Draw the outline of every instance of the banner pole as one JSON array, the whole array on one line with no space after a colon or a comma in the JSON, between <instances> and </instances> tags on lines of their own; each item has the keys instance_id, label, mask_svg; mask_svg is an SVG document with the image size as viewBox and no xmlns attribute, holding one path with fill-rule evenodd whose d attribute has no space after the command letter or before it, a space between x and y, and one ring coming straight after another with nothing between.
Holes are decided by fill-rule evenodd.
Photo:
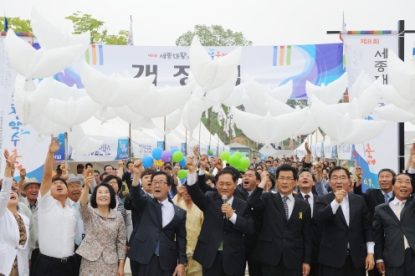
<instances>
[{"instance_id":1,"label":"banner pole","mask_svg":"<svg viewBox=\"0 0 415 276\"><path fill-rule=\"evenodd\" d=\"M398 125L398 157L399 171L402 172L405 168L405 156L404 158L405 152L404 147L405 141L404 136L405 138L405 127L404 123L400 122ZM405 39L405 20L399 20L398 23L398 41L399 57L403 62L405 59L404 55Z\"/></svg>"},{"instance_id":2,"label":"banner pole","mask_svg":"<svg viewBox=\"0 0 415 276\"><path fill-rule=\"evenodd\" d=\"M166 150L166 116L164 116L164 150Z\"/></svg>"},{"instance_id":3,"label":"banner pole","mask_svg":"<svg viewBox=\"0 0 415 276\"><path fill-rule=\"evenodd\" d=\"M131 127L132 127L131 123L129 123L129 150L128 148L129 152L129 160L132 160L132 138L131 131L132 131Z\"/></svg>"},{"instance_id":4,"label":"banner pole","mask_svg":"<svg viewBox=\"0 0 415 276\"><path fill-rule=\"evenodd\" d=\"M68 168L69 152L68 138L68 134L66 131L64 134L65 151L65 167ZM68 173L69 175L69 172Z\"/></svg>"}]
</instances>

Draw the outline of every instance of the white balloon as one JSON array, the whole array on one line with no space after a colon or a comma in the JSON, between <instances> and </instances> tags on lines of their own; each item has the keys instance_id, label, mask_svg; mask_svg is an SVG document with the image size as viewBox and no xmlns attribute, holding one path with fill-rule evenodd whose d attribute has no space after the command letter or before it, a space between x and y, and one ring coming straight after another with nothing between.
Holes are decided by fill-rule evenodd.
<instances>
[{"instance_id":1,"label":"white balloon","mask_svg":"<svg viewBox=\"0 0 415 276\"><path fill-rule=\"evenodd\" d=\"M154 86L152 86L149 92L148 91L144 96L131 98L130 97L128 107L137 114L149 118L156 118L165 116L171 113L186 102L190 98L194 83L193 82L183 86L178 87L158 89Z\"/></svg>"},{"instance_id":2,"label":"white balloon","mask_svg":"<svg viewBox=\"0 0 415 276\"><path fill-rule=\"evenodd\" d=\"M53 87L53 79L49 78L45 79L36 86L35 91L30 92L26 92L24 88L26 82L24 76L17 74L15 82L15 95L14 100L17 114L21 122L25 125L32 121L42 113L44 108L48 102L50 97L50 92Z\"/></svg>"},{"instance_id":3,"label":"white balloon","mask_svg":"<svg viewBox=\"0 0 415 276\"><path fill-rule=\"evenodd\" d=\"M147 120L145 117L138 115L134 112L128 107L126 106L122 106L124 107L113 107L113 109L119 118L138 127L143 128L151 129L156 127L155 126L151 120Z\"/></svg>"},{"instance_id":4,"label":"white balloon","mask_svg":"<svg viewBox=\"0 0 415 276\"><path fill-rule=\"evenodd\" d=\"M242 47L239 47L223 57L212 60L202 45L201 45L198 37L194 35L189 51L191 70L195 79L200 86L207 91L215 89L223 85L233 74L239 63L242 51Z\"/></svg>"},{"instance_id":5,"label":"white balloon","mask_svg":"<svg viewBox=\"0 0 415 276\"><path fill-rule=\"evenodd\" d=\"M375 108L374 111L381 119L389 121L400 122L405 122L415 120L415 115L404 110L398 107L393 104L391 104L384 106Z\"/></svg>"},{"instance_id":6,"label":"white balloon","mask_svg":"<svg viewBox=\"0 0 415 276\"><path fill-rule=\"evenodd\" d=\"M344 124L342 130L344 134L349 134L343 136L342 142L352 144L358 144L366 142L371 140L382 134L383 130L386 125L387 121L377 121L360 119L354 120L350 119L346 114Z\"/></svg>"},{"instance_id":7,"label":"white balloon","mask_svg":"<svg viewBox=\"0 0 415 276\"><path fill-rule=\"evenodd\" d=\"M61 100L67 102L71 97L73 100L77 100L85 96L87 96L85 89L78 89L74 84L72 87L65 85L65 84L58 81L53 80L53 84L54 86L49 97Z\"/></svg>"},{"instance_id":8,"label":"white balloon","mask_svg":"<svg viewBox=\"0 0 415 276\"><path fill-rule=\"evenodd\" d=\"M388 58L388 76L390 77L390 81L400 95L404 98L411 101L415 100L415 68L413 68L406 63L399 59L394 52L390 50Z\"/></svg>"},{"instance_id":9,"label":"white balloon","mask_svg":"<svg viewBox=\"0 0 415 276\"><path fill-rule=\"evenodd\" d=\"M100 123L102 124L108 121L117 117L118 116L113 107L101 107L95 112L94 117L102 122Z\"/></svg>"},{"instance_id":10,"label":"white balloon","mask_svg":"<svg viewBox=\"0 0 415 276\"><path fill-rule=\"evenodd\" d=\"M306 107L308 110L306 117L306 120L302 127L297 131L295 133L296 136L301 135L306 135L313 132L318 128L318 124L316 120L315 120L311 111L309 108L310 107Z\"/></svg>"},{"instance_id":11,"label":"white balloon","mask_svg":"<svg viewBox=\"0 0 415 276\"><path fill-rule=\"evenodd\" d=\"M265 96L267 91L265 87L256 82L253 78L246 74L245 78L246 82L245 81L246 85L245 91L253 105L258 109L263 112L267 112L268 110L267 106L266 105L266 100ZM272 98L271 96L268 97Z\"/></svg>"},{"instance_id":12,"label":"white balloon","mask_svg":"<svg viewBox=\"0 0 415 276\"><path fill-rule=\"evenodd\" d=\"M42 48L48 49L52 49L80 44L88 46L90 43L90 33L89 31L85 33L76 35L72 34L68 31L63 31L58 28L53 24L45 19L35 8L32 8L31 21L31 25L33 32L40 44Z\"/></svg>"},{"instance_id":13,"label":"white balloon","mask_svg":"<svg viewBox=\"0 0 415 276\"><path fill-rule=\"evenodd\" d=\"M354 98L359 98L362 93L372 84L372 81L370 77L366 72L362 71L361 73L354 83L352 87L348 90L349 94L349 99L351 100Z\"/></svg>"},{"instance_id":14,"label":"white balloon","mask_svg":"<svg viewBox=\"0 0 415 276\"><path fill-rule=\"evenodd\" d=\"M235 87L237 78L238 78L238 72L239 71L235 70L234 74L221 86L215 89L208 91L207 90L206 97L207 99L215 103L221 103L227 98L231 95Z\"/></svg>"},{"instance_id":15,"label":"white balloon","mask_svg":"<svg viewBox=\"0 0 415 276\"><path fill-rule=\"evenodd\" d=\"M258 151L262 154L268 156L272 156L276 154L277 152L271 145L267 144L268 145L265 145Z\"/></svg>"},{"instance_id":16,"label":"white balloon","mask_svg":"<svg viewBox=\"0 0 415 276\"><path fill-rule=\"evenodd\" d=\"M44 110L45 115L51 120L56 123L63 125L72 127L80 124L88 120L96 112L99 107L99 105L92 100L89 96L85 96L75 102L72 98L67 102L55 99L50 99Z\"/></svg>"},{"instance_id":17,"label":"white balloon","mask_svg":"<svg viewBox=\"0 0 415 276\"><path fill-rule=\"evenodd\" d=\"M242 105L242 97L246 94L245 89L246 84L244 83L234 87L233 91L228 98L223 101L223 104L229 107Z\"/></svg>"},{"instance_id":18,"label":"white balloon","mask_svg":"<svg viewBox=\"0 0 415 276\"><path fill-rule=\"evenodd\" d=\"M308 81L306 83L306 92L309 99L313 94L324 103L329 104L335 104L339 102L346 90L348 84L348 80L347 73L344 73L340 78L332 82L326 86L324 84L321 86L317 86L313 84Z\"/></svg>"},{"instance_id":19,"label":"white balloon","mask_svg":"<svg viewBox=\"0 0 415 276\"><path fill-rule=\"evenodd\" d=\"M153 81L154 81L155 75L151 75L143 78L124 78L119 75L112 75L108 77L102 73L94 69L83 60L81 71L81 79L89 96L97 103L105 107L118 107L126 105L130 103L132 99L140 98L149 91Z\"/></svg>"},{"instance_id":20,"label":"white balloon","mask_svg":"<svg viewBox=\"0 0 415 276\"><path fill-rule=\"evenodd\" d=\"M33 119L30 123L31 126L41 135L45 135L50 136L48 135L52 134L56 136L59 134L67 132L70 128L71 127L59 124L58 124L52 121L43 113L40 114L40 115Z\"/></svg>"},{"instance_id":21,"label":"white balloon","mask_svg":"<svg viewBox=\"0 0 415 276\"><path fill-rule=\"evenodd\" d=\"M175 111L170 114L166 116L166 131L167 133L177 128L180 123L182 116L182 110L178 109L175 110Z\"/></svg>"},{"instance_id":22,"label":"white balloon","mask_svg":"<svg viewBox=\"0 0 415 276\"><path fill-rule=\"evenodd\" d=\"M271 114L273 116L278 116L284 114L290 113L295 111L295 109L294 109L288 105L274 98L267 94L265 94L265 105L268 110Z\"/></svg>"},{"instance_id":23,"label":"white balloon","mask_svg":"<svg viewBox=\"0 0 415 276\"><path fill-rule=\"evenodd\" d=\"M265 116L266 114L266 112L258 109L251 101L251 98L245 95L245 96L242 97L242 103L245 110L249 113L255 114L261 116Z\"/></svg>"},{"instance_id":24,"label":"white balloon","mask_svg":"<svg viewBox=\"0 0 415 276\"><path fill-rule=\"evenodd\" d=\"M75 152L79 154L88 154L93 152L97 150L101 147L104 142L103 140L99 140L91 137L87 135L81 126L74 126L70 132L68 132L68 142Z\"/></svg>"},{"instance_id":25,"label":"white balloon","mask_svg":"<svg viewBox=\"0 0 415 276\"><path fill-rule=\"evenodd\" d=\"M46 78L54 75L70 65L84 53L88 45L79 44L57 48L47 50L45 49L41 49L37 50L23 40L17 37L13 31L9 30L4 41L5 51L6 52L11 65L18 73L24 76L27 82L25 91L33 91L35 87L31 78Z\"/></svg>"},{"instance_id":26,"label":"white balloon","mask_svg":"<svg viewBox=\"0 0 415 276\"><path fill-rule=\"evenodd\" d=\"M414 102L410 101L404 98L398 93L393 85L382 85L378 84L378 87L380 92L380 96L385 100L390 103L392 103L398 107L407 110L411 109L414 105Z\"/></svg>"},{"instance_id":27,"label":"white balloon","mask_svg":"<svg viewBox=\"0 0 415 276\"><path fill-rule=\"evenodd\" d=\"M288 99L290 99L292 93L293 87L293 80L291 80L287 82L287 83L280 86L274 88L274 89L266 91L273 97L273 98L283 103L286 103Z\"/></svg>"}]
</instances>

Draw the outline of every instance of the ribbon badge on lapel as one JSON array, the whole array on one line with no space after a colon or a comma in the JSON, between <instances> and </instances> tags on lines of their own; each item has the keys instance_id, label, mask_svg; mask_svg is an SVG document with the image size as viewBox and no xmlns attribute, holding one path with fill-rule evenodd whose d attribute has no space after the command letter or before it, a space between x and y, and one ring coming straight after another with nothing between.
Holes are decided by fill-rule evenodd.
<instances>
[{"instance_id":1,"label":"ribbon badge on lapel","mask_svg":"<svg viewBox=\"0 0 415 276\"><path fill-rule=\"evenodd\" d=\"M303 215L303 213L301 212L299 212L299 219L302 219Z\"/></svg>"}]
</instances>

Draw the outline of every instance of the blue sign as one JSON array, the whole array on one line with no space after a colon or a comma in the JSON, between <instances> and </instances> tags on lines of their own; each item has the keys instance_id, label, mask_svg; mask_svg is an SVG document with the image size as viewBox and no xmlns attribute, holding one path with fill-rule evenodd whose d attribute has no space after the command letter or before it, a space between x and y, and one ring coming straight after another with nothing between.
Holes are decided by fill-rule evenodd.
<instances>
[{"instance_id":1,"label":"blue sign","mask_svg":"<svg viewBox=\"0 0 415 276\"><path fill-rule=\"evenodd\" d=\"M61 146L59 150L55 153L54 157L55 161L60 162L65 161L65 134L60 134L56 137L59 138L59 142L61 143Z\"/></svg>"},{"instance_id":2,"label":"blue sign","mask_svg":"<svg viewBox=\"0 0 415 276\"><path fill-rule=\"evenodd\" d=\"M157 147L164 149L164 141L157 141Z\"/></svg>"},{"instance_id":3,"label":"blue sign","mask_svg":"<svg viewBox=\"0 0 415 276\"><path fill-rule=\"evenodd\" d=\"M130 159L129 158L129 140L127 139L118 139L117 153L116 160Z\"/></svg>"}]
</instances>

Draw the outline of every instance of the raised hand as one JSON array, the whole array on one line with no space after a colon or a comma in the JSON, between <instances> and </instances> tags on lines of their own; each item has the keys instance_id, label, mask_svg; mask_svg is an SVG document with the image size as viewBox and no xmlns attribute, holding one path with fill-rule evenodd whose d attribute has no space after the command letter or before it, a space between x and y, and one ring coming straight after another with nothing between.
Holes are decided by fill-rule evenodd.
<instances>
[{"instance_id":1,"label":"raised hand","mask_svg":"<svg viewBox=\"0 0 415 276\"><path fill-rule=\"evenodd\" d=\"M60 169L63 171L61 172L66 172L67 169L66 166L65 162L61 162L60 167Z\"/></svg>"},{"instance_id":2,"label":"raised hand","mask_svg":"<svg viewBox=\"0 0 415 276\"><path fill-rule=\"evenodd\" d=\"M347 194L345 190L339 190L335 192L335 200L340 204L346 196Z\"/></svg>"},{"instance_id":3,"label":"raised hand","mask_svg":"<svg viewBox=\"0 0 415 276\"><path fill-rule=\"evenodd\" d=\"M362 170L360 166L358 166L357 168L356 166L355 172L356 176L360 179L362 178L363 174Z\"/></svg>"},{"instance_id":4,"label":"raised hand","mask_svg":"<svg viewBox=\"0 0 415 276\"><path fill-rule=\"evenodd\" d=\"M411 155L415 155L415 143L413 143L412 147L410 149L410 153Z\"/></svg>"},{"instance_id":5,"label":"raised hand","mask_svg":"<svg viewBox=\"0 0 415 276\"><path fill-rule=\"evenodd\" d=\"M20 175L21 179L25 179L26 177L26 169L24 168L23 167L20 171Z\"/></svg>"},{"instance_id":6,"label":"raised hand","mask_svg":"<svg viewBox=\"0 0 415 276\"><path fill-rule=\"evenodd\" d=\"M122 169L124 166L124 161L120 160L119 162L118 160L118 168Z\"/></svg>"},{"instance_id":7,"label":"raised hand","mask_svg":"<svg viewBox=\"0 0 415 276\"><path fill-rule=\"evenodd\" d=\"M83 173L85 178L91 176L93 176L93 169L90 167L88 167L85 171L84 169L84 173Z\"/></svg>"},{"instance_id":8,"label":"raised hand","mask_svg":"<svg viewBox=\"0 0 415 276\"><path fill-rule=\"evenodd\" d=\"M311 154L311 151L309 147L308 142L305 142L305 149L307 153L307 154Z\"/></svg>"},{"instance_id":9,"label":"raised hand","mask_svg":"<svg viewBox=\"0 0 415 276\"><path fill-rule=\"evenodd\" d=\"M16 154L10 155L7 149L5 149L4 152L4 156L6 160L7 167L9 168L13 168L16 161Z\"/></svg>"},{"instance_id":10,"label":"raised hand","mask_svg":"<svg viewBox=\"0 0 415 276\"><path fill-rule=\"evenodd\" d=\"M260 176L261 177L261 181L267 180L266 181L269 179L270 175L268 171L263 171Z\"/></svg>"},{"instance_id":11,"label":"raised hand","mask_svg":"<svg viewBox=\"0 0 415 276\"><path fill-rule=\"evenodd\" d=\"M215 162L214 167L215 165L215 167L218 171L218 172L222 171L223 167L223 162L219 157Z\"/></svg>"},{"instance_id":12,"label":"raised hand","mask_svg":"<svg viewBox=\"0 0 415 276\"><path fill-rule=\"evenodd\" d=\"M199 160L199 164L201 169L205 170L207 168L208 164L208 160L206 155L204 153Z\"/></svg>"},{"instance_id":13,"label":"raised hand","mask_svg":"<svg viewBox=\"0 0 415 276\"><path fill-rule=\"evenodd\" d=\"M186 167L187 167L189 173L193 173L195 172L195 168L194 157L192 156L188 156L186 163Z\"/></svg>"},{"instance_id":14,"label":"raised hand","mask_svg":"<svg viewBox=\"0 0 415 276\"><path fill-rule=\"evenodd\" d=\"M87 176L84 178L85 187L87 187L89 189L92 179L94 179L94 177L92 174Z\"/></svg>"},{"instance_id":15,"label":"raised hand","mask_svg":"<svg viewBox=\"0 0 415 276\"><path fill-rule=\"evenodd\" d=\"M199 155L199 147L198 146L194 146L193 149L194 156L196 159Z\"/></svg>"},{"instance_id":16,"label":"raised hand","mask_svg":"<svg viewBox=\"0 0 415 276\"><path fill-rule=\"evenodd\" d=\"M138 160L135 160L133 168L133 173L136 174L141 175L141 174L144 169L142 165L142 163L141 159L136 159Z\"/></svg>"},{"instance_id":17,"label":"raised hand","mask_svg":"<svg viewBox=\"0 0 415 276\"><path fill-rule=\"evenodd\" d=\"M59 138L54 138L52 134L51 136L51 142L49 146L49 153L53 154L57 152L60 149L61 143L59 143Z\"/></svg>"}]
</instances>

